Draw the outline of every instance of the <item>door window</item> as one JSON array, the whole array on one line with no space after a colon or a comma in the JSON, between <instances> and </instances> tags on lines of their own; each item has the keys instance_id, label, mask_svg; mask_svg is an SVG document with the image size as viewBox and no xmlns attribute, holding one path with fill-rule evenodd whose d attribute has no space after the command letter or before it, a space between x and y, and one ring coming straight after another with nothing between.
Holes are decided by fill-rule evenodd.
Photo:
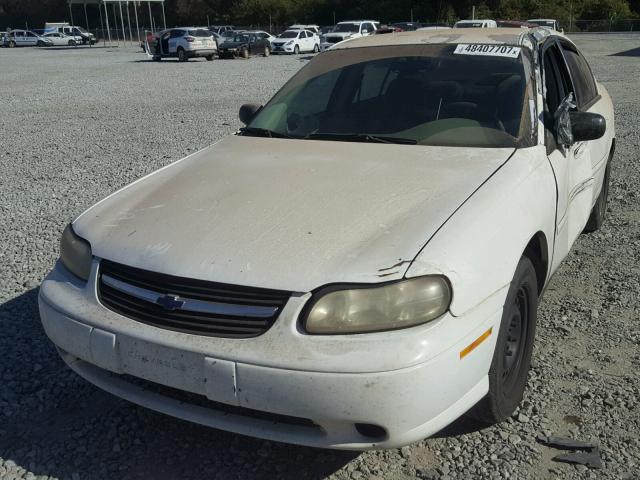
<instances>
[{"instance_id":1,"label":"door window","mask_svg":"<svg viewBox=\"0 0 640 480\"><path fill-rule=\"evenodd\" d=\"M577 103L580 108L588 106L598 95L596 84L590 68L583 56L572 46L564 44L562 46L563 54L571 74L572 79L575 86L575 91L577 98Z\"/></svg>"}]
</instances>

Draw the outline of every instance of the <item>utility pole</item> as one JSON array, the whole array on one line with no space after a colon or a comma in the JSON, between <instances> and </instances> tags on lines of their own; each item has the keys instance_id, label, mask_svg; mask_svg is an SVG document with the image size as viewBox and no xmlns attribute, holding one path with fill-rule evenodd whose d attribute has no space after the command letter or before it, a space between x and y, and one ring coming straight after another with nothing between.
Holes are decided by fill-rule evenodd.
<instances>
[{"instance_id":1,"label":"utility pole","mask_svg":"<svg viewBox=\"0 0 640 480\"><path fill-rule=\"evenodd\" d=\"M472 20L475 20L475 5L473 5L472 8Z\"/></svg>"}]
</instances>

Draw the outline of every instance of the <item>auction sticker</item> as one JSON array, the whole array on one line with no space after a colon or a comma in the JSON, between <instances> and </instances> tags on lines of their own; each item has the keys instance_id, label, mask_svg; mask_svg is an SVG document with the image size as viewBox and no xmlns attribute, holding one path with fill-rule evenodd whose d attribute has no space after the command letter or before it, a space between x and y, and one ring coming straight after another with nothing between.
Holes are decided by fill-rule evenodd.
<instances>
[{"instance_id":1,"label":"auction sticker","mask_svg":"<svg viewBox=\"0 0 640 480\"><path fill-rule=\"evenodd\" d=\"M513 46L496 44L458 44L453 54L489 56L493 56L513 58L517 58L522 48Z\"/></svg>"}]
</instances>

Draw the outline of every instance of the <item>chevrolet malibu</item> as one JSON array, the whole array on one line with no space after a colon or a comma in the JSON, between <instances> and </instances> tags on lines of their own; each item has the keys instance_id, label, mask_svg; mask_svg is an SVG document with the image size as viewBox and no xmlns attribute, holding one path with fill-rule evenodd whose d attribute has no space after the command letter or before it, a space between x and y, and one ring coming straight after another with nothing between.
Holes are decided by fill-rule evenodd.
<instances>
[{"instance_id":1,"label":"chevrolet malibu","mask_svg":"<svg viewBox=\"0 0 640 480\"><path fill-rule=\"evenodd\" d=\"M522 398L531 359L539 297L580 233L600 229L606 213L610 166L615 140L612 102L604 87L596 82L584 57L569 39L547 29L467 29L454 32L422 31L352 39L312 59L264 106L245 104L239 114L246 126L232 136L137 181L99 202L75 219L63 232L60 259L40 288L39 303L43 327L69 367L89 381L114 394L157 411L216 428L267 439L328 448L362 449L398 447L432 435L467 412L486 423L502 422L512 414Z\"/></svg>"}]
</instances>

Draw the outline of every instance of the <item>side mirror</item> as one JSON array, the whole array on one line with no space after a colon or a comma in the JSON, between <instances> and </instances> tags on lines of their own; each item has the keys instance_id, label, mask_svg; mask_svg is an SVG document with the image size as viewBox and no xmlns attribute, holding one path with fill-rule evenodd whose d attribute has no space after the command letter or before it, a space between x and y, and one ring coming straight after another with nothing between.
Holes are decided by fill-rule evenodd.
<instances>
[{"instance_id":1,"label":"side mirror","mask_svg":"<svg viewBox=\"0 0 640 480\"><path fill-rule=\"evenodd\" d=\"M571 125L571 130L574 142L586 141L599 139L605 134L606 128L606 121L603 116L595 113L572 111L569 113Z\"/></svg>"},{"instance_id":2,"label":"side mirror","mask_svg":"<svg viewBox=\"0 0 640 480\"><path fill-rule=\"evenodd\" d=\"M249 103L241 106L239 112L239 119L243 124L248 125L255 116L264 106L257 104L253 103Z\"/></svg>"}]
</instances>

